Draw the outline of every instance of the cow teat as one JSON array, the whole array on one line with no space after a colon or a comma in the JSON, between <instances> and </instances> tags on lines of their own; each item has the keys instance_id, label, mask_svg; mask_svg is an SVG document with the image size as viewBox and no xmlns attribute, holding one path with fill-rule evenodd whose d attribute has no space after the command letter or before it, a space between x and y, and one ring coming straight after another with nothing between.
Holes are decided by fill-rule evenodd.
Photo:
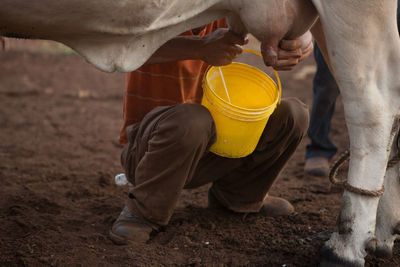
<instances>
[{"instance_id":1,"label":"cow teat","mask_svg":"<svg viewBox=\"0 0 400 267\"><path fill-rule=\"evenodd\" d=\"M278 59L278 46L281 40L286 39L290 40L301 36L310 28L317 18L317 13L311 1L307 0L255 0L252 5L245 5L243 0L233 0L232 2L236 8L234 9L240 17L242 23L251 34L261 41L261 51L266 65L270 66L274 66Z\"/></svg>"},{"instance_id":2,"label":"cow teat","mask_svg":"<svg viewBox=\"0 0 400 267\"><path fill-rule=\"evenodd\" d=\"M261 51L263 56L264 62L267 66L275 66L278 60L278 54L277 45L273 45L268 43L269 44L262 44L261 47Z\"/></svg>"}]
</instances>

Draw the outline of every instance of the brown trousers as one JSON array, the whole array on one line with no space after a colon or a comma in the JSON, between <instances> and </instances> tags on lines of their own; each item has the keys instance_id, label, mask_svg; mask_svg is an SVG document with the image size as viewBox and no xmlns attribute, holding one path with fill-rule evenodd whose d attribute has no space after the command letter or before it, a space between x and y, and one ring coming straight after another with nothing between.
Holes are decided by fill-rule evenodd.
<instances>
[{"instance_id":1,"label":"brown trousers","mask_svg":"<svg viewBox=\"0 0 400 267\"><path fill-rule=\"evenodd\" d=\"M216 134L214 122L208 110L199 104L182 104L174 106L156 108L146 115L142 121L127 128L127 134L129 142L124 148L121 157L121 162L128 179L133 185L130 189L127 205L129 209L156 225L167 225L183 188L194 188L212 182L211 191L220 203L233 211L242 212L256 212L261 208L263 201L276 178L299 144L308 127L309 118L307 106L295 98L290 98L282 101L270 118L254 152L247 157L236 159L221 157L207 151L215 140Z\"/></svg>"}]
</instances>

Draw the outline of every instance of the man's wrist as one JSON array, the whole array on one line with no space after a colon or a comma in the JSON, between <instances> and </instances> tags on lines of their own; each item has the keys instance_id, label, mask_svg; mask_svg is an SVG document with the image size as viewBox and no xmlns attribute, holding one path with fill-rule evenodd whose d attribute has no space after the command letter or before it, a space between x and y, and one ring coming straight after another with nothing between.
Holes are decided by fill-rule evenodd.
<instances>
[{"instance_id":1,"label":"man's wrist","mask_svg":"<svg viewBox=\"0 0 400 267\"><path fill-rule=\"evenodd\" d=\"M198 38L195 44L194 54L196 59L199 60L203 60L204 62L205 56L205 52L207 44L207 39L206 37L202 37L198 36Z\"/></svg>"}]
</instances>

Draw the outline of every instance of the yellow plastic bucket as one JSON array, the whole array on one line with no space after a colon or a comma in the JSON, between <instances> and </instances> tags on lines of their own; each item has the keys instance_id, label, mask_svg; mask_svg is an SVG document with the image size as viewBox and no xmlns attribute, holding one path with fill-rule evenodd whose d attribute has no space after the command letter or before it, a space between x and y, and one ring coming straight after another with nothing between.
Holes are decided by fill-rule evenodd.
<instances>
[{"instance_id":1,"label":"yellow plastic bucket","mask_svg":"<svg viewBox=\"0 0 400 267\"><path fill-rule=\"evenodd\" d=\"M220 67L210 67L203 77L203 94L202 105L206 107L210 112L214 120L216 126L217 138L215 143L211 146L210 151L221 156L231 158L238 158L247 156L253 152L266 125L270 116L280 102L281 94L281 86L278 74L273 68L278 85L264 72L252 66L242 63L233 62L229 65ZM244 51L250 52L262 56L259 53L251 50L244 49Z\"/></svg>"}]
</instances>

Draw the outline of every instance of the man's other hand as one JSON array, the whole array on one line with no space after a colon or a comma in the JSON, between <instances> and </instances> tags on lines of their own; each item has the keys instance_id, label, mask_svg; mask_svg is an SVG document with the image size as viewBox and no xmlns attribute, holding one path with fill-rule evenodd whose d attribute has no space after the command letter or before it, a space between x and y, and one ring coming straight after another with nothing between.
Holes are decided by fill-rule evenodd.
<instances>
[{"instance_id":1,"label":"man's other hand","mask_svg":"<svg viewBox=\"0 0 400 267\"><path fill-rule=\"evenodd\" d=\"M297 39L289 40L282 40L280 43L278 53L278 60L273 67L277 70L291 70L300 62L306 58L312 53L313 49L312 34L308 31L303 35Z\"/></svg>"}]
</instances>

